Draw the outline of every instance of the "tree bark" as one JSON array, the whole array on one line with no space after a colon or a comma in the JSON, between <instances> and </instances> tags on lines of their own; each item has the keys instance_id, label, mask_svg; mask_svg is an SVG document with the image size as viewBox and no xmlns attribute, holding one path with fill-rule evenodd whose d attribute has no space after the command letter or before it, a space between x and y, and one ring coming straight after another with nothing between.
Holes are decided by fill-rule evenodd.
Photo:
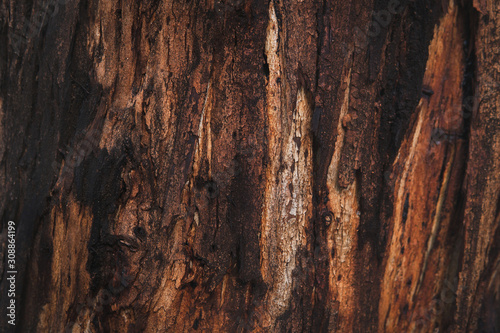
<instances>
[{"instance_id":1,"label":"tree bark","mask_svg":"<svg viewBox=\"0 0 500 333\"><path fill-rule=\"evenodd\" d=\"M500 5L497 0L429 1L387 0L314 1L260 0L196 1L6 0L1 2L0 131L0 215L2 219L1 331L28 332L496 332L500 331ZM8 324L8 225L12 219L16 226L16 326Z\"/></svg>"}]
</instances>

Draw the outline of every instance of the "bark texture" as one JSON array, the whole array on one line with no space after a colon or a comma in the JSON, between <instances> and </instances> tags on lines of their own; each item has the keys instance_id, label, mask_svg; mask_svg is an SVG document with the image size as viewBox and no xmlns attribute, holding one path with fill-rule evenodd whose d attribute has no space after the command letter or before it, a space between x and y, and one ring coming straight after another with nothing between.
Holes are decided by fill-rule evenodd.
<instances>
[{"instance_id":1,"label":"bark texture","mask_svg":"<svg viewBox=\"0 0 500 333\"><path fill-rule=\"evenodd\" d=\"M6 0L0 2L0 185L0 215L2 219L2 309L6 309L6 222L16 221L18 315L15 327L9 326L2 312L1 331L45 332L500 332L500 3L496 0L431 1L383 0L312 1L210 0L198 1Z\"/></svg>"}]
</instances>

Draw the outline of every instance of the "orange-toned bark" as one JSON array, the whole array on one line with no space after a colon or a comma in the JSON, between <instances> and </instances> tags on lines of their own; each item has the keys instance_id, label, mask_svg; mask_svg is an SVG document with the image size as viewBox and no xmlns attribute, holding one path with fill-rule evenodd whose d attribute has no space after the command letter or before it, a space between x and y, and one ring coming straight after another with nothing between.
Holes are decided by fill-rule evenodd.
<instances>
[{"instance_id":1,"label":"orange-toned bark","mask_svg":"<svg viewBox=\"0 0 500 333\"><path fill-rule=\"evenodd\" d=\"M10 327L2 313L0 330L25 332L236 332L496 332L500 324L499 229L500 213L500 76L500 9L494 0L431 3L393 0L313 1L136 1L66 0L52 3L6 1L0 4L2 50L0 54L0 210L3 236L7 220L17 221L17 327ZM6 293L6 266L2 264L1 292ZM2 293L1 309L7 305Z\"/></svg>"}]
</instances>

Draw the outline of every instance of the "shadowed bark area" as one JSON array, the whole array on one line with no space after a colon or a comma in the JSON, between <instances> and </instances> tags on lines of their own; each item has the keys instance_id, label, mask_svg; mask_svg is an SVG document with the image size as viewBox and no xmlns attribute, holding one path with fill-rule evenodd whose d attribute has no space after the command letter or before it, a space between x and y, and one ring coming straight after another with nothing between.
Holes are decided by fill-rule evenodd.
<instances>
[{"instance_id":1,"label":"shadowed bark area","mask_svg":"<svg viewBox=\"0 0 500 333\"><path fill-rule=\"evenodd\" d=\"M262 0L196 1L7 0L0 3L0 215L2 219L1 309L7 308L7 221L16 221L16 327L9 325L3 312L0 331L37 332L495 332L500 330L500 8L498 0L430 1L384 0L314 1Z\"/></svg>"}]
</instances>

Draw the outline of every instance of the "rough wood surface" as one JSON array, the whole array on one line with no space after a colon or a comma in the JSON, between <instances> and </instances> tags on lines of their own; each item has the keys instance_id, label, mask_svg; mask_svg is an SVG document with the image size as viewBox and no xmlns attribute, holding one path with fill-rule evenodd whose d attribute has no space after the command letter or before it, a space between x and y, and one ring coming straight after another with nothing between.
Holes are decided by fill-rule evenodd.
<instances>
[{"instance_id":1,"label":"rough wood surface","mask_svg":"<svg viewBox=\"0 0 500 333\"><path fill-rule=\"evenodd\" d=\"M2 309L6 309L6 222L17 221L17 327L9 327L2 312L0 331L37 332L494 332L500 331L500 4L497 0L431 1L383 0L315 1L255 0L157 1L45 0L0 2L0 215L2 219Z\"/></svg>"}]
</instances>

